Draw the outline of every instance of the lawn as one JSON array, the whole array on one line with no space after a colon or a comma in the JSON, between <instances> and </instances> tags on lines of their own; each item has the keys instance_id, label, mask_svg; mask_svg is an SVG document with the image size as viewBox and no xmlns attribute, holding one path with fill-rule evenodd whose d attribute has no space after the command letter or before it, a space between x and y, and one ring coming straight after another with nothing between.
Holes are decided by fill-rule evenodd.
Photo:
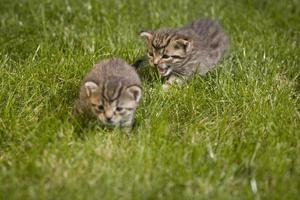
<instances>
[{"instance_id":1,"label":"lawn","mask_svg":"<svg viewBox=\"0 0 300 200\"><path fill-rule=\"evenodd\" d=\"M299 199L300 193L300 0L273 1L249 0L234 1L184 0L154 1L88 0L84 1L74 0L0 0L0 199L184 199ZM140 30L171 26L179 26L199 17L207 17L219 20L229 36L231 45L229 52L216 69L204 77L196 76L181 87L174 87L164 93L161 88L161 81L155 71L146 63L138 69L143 81L143 96L136 114L136 124L130 135L118 129L113 130L103 129L95 120L73 119L71 113L74 101L77 97L80 80L96 61L107 58L120 57L131 63L145 52L145 45L138 35Z\"/></svg>"}]
</instances>

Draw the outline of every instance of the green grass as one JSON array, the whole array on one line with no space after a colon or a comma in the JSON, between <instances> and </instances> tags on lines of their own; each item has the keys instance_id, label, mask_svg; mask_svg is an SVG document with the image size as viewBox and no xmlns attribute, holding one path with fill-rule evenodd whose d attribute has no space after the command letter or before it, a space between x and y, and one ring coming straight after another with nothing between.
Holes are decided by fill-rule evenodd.
<instances>
[{"instance_id":1,"label":"green grass","mask_svg":"<svg viewBox=\"0 0 300 200\"><path fill-rule=\"evenodd\" d=\"M192 0L149 1L51 0L1 0L0 7L0 199L282 199L299 199L300 195L300 22L300 2L296 0L272 1L261 0L224 1ZM136 34L143 29L153 29L164 26L178 26L198 17L208 17L219 20L230 37L231 49L227 57L219 64L218 68L204 77L196 77L182 87L173 88L167 93L162 92L159 78L147 64L139 70L142 75L144 90L142 101L136 115L137 124L130 135L118 130L104 130L94 121L76 121L71 119L71 112L81 79L97 60L113 57L120 57L131 63L145 51L144 43Z\"/></svg>"}]
</instances>

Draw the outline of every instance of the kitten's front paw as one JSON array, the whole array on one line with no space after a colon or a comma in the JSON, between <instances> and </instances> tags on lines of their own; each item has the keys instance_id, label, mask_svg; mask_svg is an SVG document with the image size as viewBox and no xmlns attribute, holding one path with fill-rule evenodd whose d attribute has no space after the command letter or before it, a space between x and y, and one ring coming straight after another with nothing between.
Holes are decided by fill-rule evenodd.
<instances>
[{"instance_id":1,"label":"kitten's front paw","mask_svg":"<svg viewBox=\"0 0 300 200\"><path fill-rule=\"evenodd\" d=\"M165 91L169 90L170 86L170 84L163 84L162 87L163 91Z\"/></svg>"}]
</instances>

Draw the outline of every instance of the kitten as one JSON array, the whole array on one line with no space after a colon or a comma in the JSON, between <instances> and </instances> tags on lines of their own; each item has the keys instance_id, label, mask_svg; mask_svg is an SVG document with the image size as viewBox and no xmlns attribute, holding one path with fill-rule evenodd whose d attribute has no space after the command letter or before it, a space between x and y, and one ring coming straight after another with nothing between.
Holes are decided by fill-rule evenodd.
<instances>
[{"instance_id":1,"label":"kitten","mask_svg":"<svg viewBox=\"0 0 300 200\"><path fill-rule=\"evenodd\" d=\"M141 37L146 39L148 50L148 59L150 64L158 69L159 74L163 77L168 77L168 79L163 86L166 90L173 82L181 83L184 79L188 79L192 74L198 73L204 75L217 64L224 54L226 49L228 48L228 42L227 37L218 23L207 19L199 19L181 28L165 28L152 31L142 31L140 34Z\"/></svg>"},{"instance_id":2,"label":"kitten","mask_svg":"<svg viewBox=\"0 0 300 200\"><path fill-rule=\"evenodd\" d=\"M134 114L142 94L141 83L138 75L133 67L129 65L121 59L111 59L109 60L104 60L94 66L90 72L85 77L80 87L79 98L75 104L75 113L90 113L95 116L105 125L127 127L133 125Z\"/></svg>"}]
</instances>

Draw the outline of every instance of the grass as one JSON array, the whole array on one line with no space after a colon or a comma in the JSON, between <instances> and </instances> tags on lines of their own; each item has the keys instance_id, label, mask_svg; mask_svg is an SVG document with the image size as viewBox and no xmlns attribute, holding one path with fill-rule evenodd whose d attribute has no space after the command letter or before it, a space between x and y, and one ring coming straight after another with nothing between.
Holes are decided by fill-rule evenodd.
<instances>
[{"instance_id":1,"label":"grass","mask_svg":"<svg viewBox=\"0 0 300 200\"><path fill-rule=\"evenodd\" d=\"M145 1L131 0L127 1L31 0L1 0L0 11L0 199L299 199L300 193L300 59L300 3L296 0L272 1L232 1L176 0L164 1ZM97 60L113 57L120 57L131 63L144 53L145 46L136 34L143 29L153 29L164 26L178 26L198 17L207 17L219 20L230 37L231 47L229 55L219 64L218 68L204 77L196 77L181 88L176 87L165 93L161 91L161 83L156 73L146 64L139 70L143 80L144 94L136 116L137 124L130 135L118 130L102 130L96 121L78 122L70 120L73 103L77 95L80 81L84 75Z\"/></svg>"}]
</instances>

